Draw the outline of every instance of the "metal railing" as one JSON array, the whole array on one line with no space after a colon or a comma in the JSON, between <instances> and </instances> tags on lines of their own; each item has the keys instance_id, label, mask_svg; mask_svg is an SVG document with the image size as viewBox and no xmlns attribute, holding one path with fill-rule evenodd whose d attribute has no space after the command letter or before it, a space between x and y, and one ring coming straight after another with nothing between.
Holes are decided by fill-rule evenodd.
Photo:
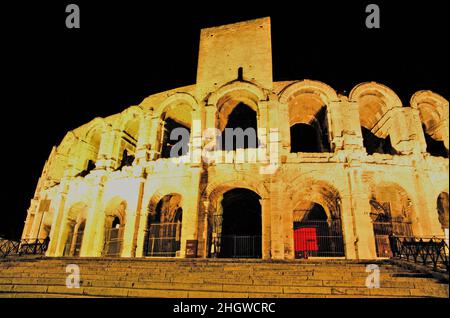
<instances>
[{"instance_id":1,"label":"metal railing","mask_svg":"<svg viewBox=\"0 0 450 318\"><path fill-rule=\"evenodd\" d=\"M431 268L435 271L442 270L449 271L449 248L445 239L437 238L436 237L430 238L404 237L400 237L393 235L389 237L392 251L394 257L419 264Z\"/></svg>"},{"instance_id":2,"label":"metal railing","mask_svg":"<svg viewBox=\"0 0 450 318\"><path fill-rule=\"evenodd\" d=\"M0 257L6 257L10 255L19 255L17 256L25 255L36 255L45 254L48 248L49 243L49 239L48 238L44 239L22 239L21 241L5 240L0 240Z\"/></svg>"},{"instance_id":3,"label":"metal railing","mask_svg":"<svg viewBox=\"0 0 450 318\"><path fill-rule=\"evenodd\" d=\"M105 234L105 242L103 252L103 256L112 257L121 257L123 238L124 230L124 226L119 226L121 227L108 229L107 230Z\"/></svg>"},{"instance_id":4,"label":"metal railing","mask_svg":"<svg viewBox=\"0 0 450 318\"><path fill-rule=\"evenodd\" d=\"M172 223L156 223L150 224L149 228L146 231L146 239L144 249L144 254L147 256L174 257L177 256L177 252L180 250L181 234L181 222L174 222Z\"/></svg>"},{"instance_id":5,"label":"metal railing","mask_svg":"<svg viewBox=\"0 0 450 318\"><path fill-rule=\"evenodd\" d=\"M11 254L17 254L19 249L20 241L15 241L3 239L1 240L0 241L0 257L5 257Z\"/></svg>"},{"instance_id":6,"label":"metal railing","mask_svg":"<svg viewBox=\"0 0 450 318\"><path fill-rule=\"evenodd\" d=\"M340 219L334 219L336 220L318 221L309 221L309 220L298 222L294 222L294 238L295 258L321 257L345 257L344 241Z\"/></svg>"},{"instance_id":7,"label":"metal railing","mask_svg":"<svg viewBox=\"0 0 450 318\"><path fill-rule=\"evenodd\" d=\"M220 250L217 257L226 258L262 258L262 251L261 236L253 236L231 235L220 236Z\"/></svg>"}]
</instances>

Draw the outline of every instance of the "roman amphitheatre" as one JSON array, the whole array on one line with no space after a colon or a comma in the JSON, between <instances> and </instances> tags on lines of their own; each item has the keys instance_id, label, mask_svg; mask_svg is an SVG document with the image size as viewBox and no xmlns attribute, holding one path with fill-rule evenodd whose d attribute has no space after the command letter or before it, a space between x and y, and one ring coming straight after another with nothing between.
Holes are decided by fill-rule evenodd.
<instances>
[{"instance_id":1,"label":"roman amphitheatre","mask_svg":"<svg viewBox=\"0 0 450 318\"><path fill-rule=\"evenodd\" d=\"M196 84L150 95L140 103L108 117L95 119L67 133L59 145L54 146L45 164L29 208L22 236L24 240L49 239L44 256L33 259L60 273L44 283L14 283L14 268L32 269L27 259L7 258L0 265L3 273L13 273L0 278L0 296L45 295L179 297L240 297L425 296L448 297L448 285L437 281L434 276L406 278L395 274L411 271L390 262L395 253L390 237L443 238L448 235L449 105L445 98L429 90L417 91L405 105L393 89L376 82L359 83L345 96L319 80L301 79L279 82L273 81L270 18L264 18L201 30ZM257 146L215 149L214 157L224 159L218 163L190 160L195 152L204 150L205 141L201 134L206 128L221 132L226 129L251 128L257 133ZM72 261L93 276L79 289L68 290L64 285L64 266ZM388 282L379 289L365 288L365 262L380 264ZM97 285L103 267L118 273L124 268L136 268L136 280ZM167 285L139 285L141 275L155 276L154 267L173 278ZM177 127L191 132L184 149L174 156L170 153L177 141L169 137ZM261 169L271 164L270 158L275 158L276 169L264 174ZM176 275L177 270L186 275L184 280ZM239 284L239 272L247 285Z\"/></svg>"}]
</instances>

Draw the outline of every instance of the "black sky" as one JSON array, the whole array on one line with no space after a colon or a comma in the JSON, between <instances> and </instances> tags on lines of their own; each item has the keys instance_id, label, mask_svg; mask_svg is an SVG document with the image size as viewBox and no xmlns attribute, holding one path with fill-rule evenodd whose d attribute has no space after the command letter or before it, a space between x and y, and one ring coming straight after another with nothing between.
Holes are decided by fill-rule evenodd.
<instances>
[{"instance_id":1,"label":"black sky","mask_svg":"<svg viewBox=\"0 0 450 318\"><path fill-rule=\"evenodd\" d=\"M0 234L16 238L20 236L27 210L44 163L52 147L60 142L66 133L98 116L108 116L140 103L144 97L161 91L195 83L199 35L202 28L267 16L271 16L272 26L273 72L275 81L310 78L325 82L340 92L349 92L356 84L366 81L377 81L391 87L406 105L415 90L430 89L449 99L449 1L302 1L209 1L184 1L180 3L169 1L72 1L19 2L1 8L1 59L3 126L2 163L3 171L3 207L0 211ZM78 3L81 10L81 30L65 29L65 6L70 3ZM381 10L381 29L366 29L365 24L365 6L370 3L378 3Z\"/></svg>"}]
</instances>

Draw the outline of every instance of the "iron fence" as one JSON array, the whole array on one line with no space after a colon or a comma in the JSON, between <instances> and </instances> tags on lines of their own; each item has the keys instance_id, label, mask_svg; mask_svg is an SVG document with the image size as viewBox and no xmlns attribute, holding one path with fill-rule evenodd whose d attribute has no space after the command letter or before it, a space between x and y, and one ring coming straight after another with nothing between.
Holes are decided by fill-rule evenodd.
<instances>
[{"instance_id":1,"label":"iron fence","mask_svg":"<svg viewBox=\"0 0 450 318\"><path fill-rule=\"evenodd\" d=\"M103 251L103 256L119 257L121 256L123 239L124 228L125 227L121 226L116 228L107 229L105 235L105 243Z\"/></svg>"},{"instance_id":2,"label":"iron fence","mask_svg":"<svg viewBox=\"0 0 450 318\"><path fill-rule=\"evenodd\" d=\"M399 237L391 234L390 240L393 256L408 261L423 265L433 269L434 271L441 270L445 270L448 274L449 268L449 248L445 239L435 238L437 237L429 238L405 237Z\"/></svg>"},{"instance_id":3,"label":"iron fence","mask_svg":"<svg viewBox=\"0 0 450 318\"><path fill-rule=\"evenodd\" d=\"M395 235L407 237L413 237L412 224L408 222L398 222L388 221L386 222L373 222L373 227L375 239L376 247L376 252L378 257L392 257L393 253L391 247L390 236Z\"/></svg>"},{"instance_id":4,"label":"iron fence","mask_svg":"<svg viewBox=\"0 0 450 318\"><path fill-rule=\"evenodd\" d=\"M15 241L3 239L1 239L0 242L0 257L5 257L11 254L17 254L20 245L20 241Z\"/></svg>"},{"instance_id":5,"label":"iron fence","mask_svg":"<svg viewBox=\"0 0 450 318\"><path fill-rule=\"evenodd\" d=\"M340 219L334 219L336 220L318 221L308 221L294 222L294 238L295 258L321 257L345 257L344 241Z\"/></svg>"},{"instance_id":6,"label":"iron fence","mask_svg":"<svg viewBox=\"0 0 450 318\"><path fill-rule=\"evenodd\" d=\"M173 223L158 223L150 224L149 228L146 231L146 238L144 248L144 254L147 256L174 257L176 256L180 249L181 235L181 222L175 222Z\"/></svg>"},{"instance_id":7,"label":"iron fence","mask_svg":"<svg viewBox=\"0 0 450 318\"><path fill-rule=\"evenodd\" d=\"M262 258L262 251L261 236L255 235L257 236L231 235L220 236L218 243L220 247L217 255L222 258Z\"/></svg>"}]
</instances>

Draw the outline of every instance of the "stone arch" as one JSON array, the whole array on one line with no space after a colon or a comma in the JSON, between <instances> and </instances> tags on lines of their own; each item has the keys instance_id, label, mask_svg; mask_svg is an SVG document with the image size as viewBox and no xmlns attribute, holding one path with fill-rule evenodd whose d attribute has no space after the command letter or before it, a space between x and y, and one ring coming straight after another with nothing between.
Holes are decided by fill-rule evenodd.
<instances>
[{"instance_id":1,"label":"stone arch","mask_svg":"<svg viewBox=\"0 0 450 318\"><path fill-rule=\"evenodd\" d=\"M113 124L114 130L118 133L116 143L117 143L116 148L115 157L118 158L118 162L117 169L132 165L135 158L143 115L143 111L141 107L137 106L132 106L123 111L118 119Z\"/></svg>"},{"instance_id":2,"label":"stone arch","mask_svg":"<svg viewBox=\"0 0 450 318\"><path fill-rule=\"evenodd\" d=\"M165 99L154 111L154 115L160 117L163 113L166 108L171 106L174 104L185 104L189 106L190 106L190 110L193 112L198 112L200 111L200 107L196 99L191 94L183 92L176 92Z\"/></svg>"},{"instance_id":3,"label":"stone arch","mask_svg":"<svg viewBox=\"0 0 450 318\"><path fill-rule=\"evenodd\" d=\"M296 190L292 190L292 216L292 225L294 248L294 253L296 258L302 258L311 256L324 257L341 257L345 256L345 249L341 210L341 197L338 190L333 186L327 182L321 180L307 179L299 182L296 186Z\"/></svg>"},{"instance_id":4,"label":"stone arch","mask_svg":"<svg viewBox=\"0 0 450 318\"><path fill-rule=\"evenodd\" d=\"M151 198L148 204L146 221L144 249L143 254L147 256L163 256L170 257L179 256L181 248L181 243L183 207L183 197L180 193L157 191Z\"/></svg>"},{"instance_id":5,"label":"stone arch","mask_svg":"<svg viewBox=\"0 0 450 318\"><path fill-rule=\"evenodd\" d=\"M208 105L214 105L218 109L220 105L219 100L225 101L224 97L228 96L236 99L243 98L252 105L248 105L253 108L259 113L258 109L258 105L260 101L264 101L268 100L268 95L263 89L256 85L248 82L240 81L234 81L225 85L224 85L214 92L210 94L207 98L206 103Z\"/></svg>"},{"instance_id":6,"label":"stone arch","mask_svg":"<svg viewBox=\"0 0 450 318\"><path fill-rule=\"evenodd\" d=\"M324 209L329 219L337 219L341 217L341 197L339 192L336 188L326 181L313 179L309 179L303 180L299 179L298 182L295 182L295 187L288 190L291 195L290 201L293 203L292 209L295 209L300 201L307 201L320 204Z\"/></svg>"},{"instance_id":7,"label":"stone arch","mask_svg":"<svg viewBox=\"0 0 450 318\"><path fill-rule=\"evenodd\" d=\"M411 107L418 110L422 128L424 134L428 152L432 155L441 156L448 158L449 142L448 127L448 116L449 102L441 96L431 91L423 90L415 93L411 98L410 103Z\"/></svg>"},{"instance_id":8,"label":"stone arch","mask_svg":"<svg viewBox=\"0 0 450 318\"><path fill-rule=\"evenodd\" d=\"M403 106L401 101L395 92L385 85L374 82L367 82L356 85L349 94L349 100L357 102L359 106L360 124L362 131L364 145L368 154L379 153L397 154L395 147L399 134L390 127L394 127L393 118L398 114L394 111L397 109L400 110Z\"/></svg>"},{"instance_id":9,"label":"stone arch","mask_svg":"<svg viewBox=\"0 0 450 318\"><path fill-rule=\"evenodd\" d=\"M77 174L77 176L86 176L89 172L95 168L95 164L98 157L103 134L105 130L107 124L103 118L98 117L88 123L85 131L80 138L79 143L79 147L76 148L76 152L80 157L78 166L82 171Z\"/></svg>"},{"instance_id":10,"label":"stone arch","mask_svg":"<svg viewBox=\"0 0 450 318\"><path fill-rule=\"evenodd\" d=\"M193 124L193 120L200 120L201 116L200 112L200 108L195 98L191 95L187 93L180 93L180 92L171 95L160 104L154 113L155 118L159 118L159 126L152 129L157 129L156 136L156 148L162 158L169 158L171 155L178 156L184 155L188 152L191 139L191 131ZM171 140L170 136L173 130L178 128L185 129L189 134L189 138L184 138L180 137L176 140ZM182 149L175 154L171 154L171 150L174 145L182 140L183 144Z\"/></svg>"},{"instance_id":11,"label":"stone arch","mask_svg":"<svg viewBox=\"0 0 450 318\"><path fill-rule=\"evenodd\" d=\"M404 188L397 183L391 182L380 182L378 183L372 183L369 188L370 190L370 194L371 216L373 220L381 213L390 214L390 217L398 222L404 222L413 223L415 215L411 197Z\"/></svg>"},{"instance_id":12,"label":"stone arch","mask_svg":"<svg viewBox=\"0 0 450 318\"><path fill-rule=\"evenodd\" d=\"M126 220L127 215L126 211L127 207L127 201L120 196L116 196L111 198L105 206L104 213L105 213L104 232L104 245L102 253L105 256L120 256L122 251L123 239Z\"/></svg>"},{"instance_id":13,"label":"stone arch","mask_svg":"<svg viewBox=\"0 0 450 318\"><path fill-rule=\"evenodd\" d=\"M338 97L336 91L328 85L322 82L314 80L305 79L301 81L297 81L288 85L279 93L279 101L285 104L295 97L300 94L312 94L317 96L324 104L329 105L334 101L338 101Z\"/></svg>"},{"instance_id":14,"label":"stone arch","mask_svg":"<svg viewBox=\"0 0 450 318\"><path fill-rule=\"evenodd\" d=\"M331 113L330 109L332 102L338 100L337 93L329 86L319 81L305 80L292 83L283 89L279 94L279 100L282 104L286 104L288 113L290 132L290 148L291 152L327 152L331 151L331 130L330 123Z\"/></svg>"},{"instance_id":15,"label":"stone arch","mask_svg":"<svg viewBox=\"0 0 450 318\"><path fill-rule=\"evenodd\" d=\"M413 236L415 231L416 226L414 209L412 203L411 197L404 188L397 183L393 182L379 182L377 183L371 183L369 187L370 193L369 201L371 210L370 215L373 225L377 256L380 257L393 257L390 241L390 236Z\"/></svg>"},{"instance_id":16,"label":"stone arch","mask_svg":"<svg viewBox=\"0 0 450 318\"><path fill-rule=\"evenodd\" d=\"M210 182L205 188L202 193L202 199L209 200L210 204L218 201L223 193L234 188L244 188L254 192L262 198L268 198L269 194L267 190L264 186L263 182L256 181L252 182L246 181L251 179L255 177L249 174L241 174L239 179L232 178L228 178L224 180Z\"/></svg>"},{"instance_id":17,"label":"stone arch","mask_svg":"<svg viewBox=\"0 0 450 318\"><path fill-rule=\"evenodd\" d=\"M229 257L258 258L262 257L262 238L263 234L262 223L262 206L261 202L262 198L260 189L242 181L234 181L215 184L205 190L205 196L209 198L208 213L206 228L207 237L206 242L207 250L207 254L213 257ZM235 214L235 206L239 206L241 210L239 216ZM252 249L247 249L246 246L252 246ZM235 222L236 218L243 222Z\"/></svg>"},{"instance_id":18,"label":"stone arch","mask_svg":"<svg viewBox=\"0 0 450 318\"><path fill-rule=\"evenodd\" d=\"M265 91L256 85L248 82L240 81L234 81L223 86L208 96L205 104L215 106L215 126L219 131L223 132L225 128L241 128L245 130L248 128L253 128L257 134L257 130L261 125L266 126L266 123L261 123L261 102L266 101L268 97ZM234 126L226 127L235 116L238 122L233 124ZM238 109L242 113L239 115L235 114Z\"/></svg>"},{"instance_id":19,"label":"stone arch","mask_svg":"<svg viewBox=\"0 0 450 318\"><path fill-rule=\"evenodd\" d=\"M64 244L63 256L75 256L79 255L80 250L83 237L83 233L79 227L83 227L84 230L84 226L86 219L88 206L86 202L82 201L79 201L72 204L69 208L67 214L67 218L63 227L62 240Z\"/></svg>"}]
</instances>

